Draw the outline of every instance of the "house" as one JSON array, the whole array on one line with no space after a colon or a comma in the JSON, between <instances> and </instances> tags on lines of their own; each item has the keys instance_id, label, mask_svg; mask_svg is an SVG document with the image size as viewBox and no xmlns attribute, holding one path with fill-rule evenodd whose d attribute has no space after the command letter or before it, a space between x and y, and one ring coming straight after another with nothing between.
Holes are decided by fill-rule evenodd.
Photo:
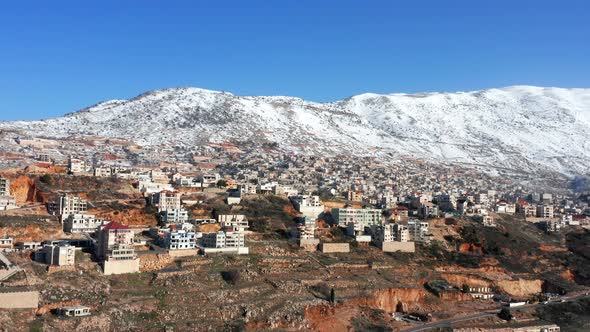
<instances>
[{"instance_id":1,"label":"house","mask_svg":"<svg viewBox=\"0 0 590 332\"><path fill-rule=\"evenodd\" d=\"M82 317L91 315L90 308L85 306L81 306L77 305L79 306L68 306L60 308L57 310L57 314L62 316L75 317Z\"/></svg>"},{"instance_id":2,"label":"house","mask_svg":"<svg viewBox=\"0 0 590 332\"><path fill-rule=\"evenodd\" d=\"M85 173L91 170L91 166L87 164L84 160L76 158L70 157L68 161L68 169L71 174L76 174Z\"/></svg>"},{"instance_id":3,"label":"house","mask_svg":"<svg viewBox=\"0 0 590 332\"><path fill-rule=\"evenodd\" d=\"M488 227L496 227L496 224L493 218L494 217L488 216L483 216L482 220L483 226Z\"/></svg>"},{"instance_id":4,"label":"house","mask_svg":"<svg viewBox=\"0 0 590 332\"><path fill-rule=\"evenodd\" d=\"M8 236L9 235L4 235L6 236L0 237L0 252L4 251L8 251L13 249L13 238Z\"/></svg>"},{"instance_id":5,"label":"house","mask_svg":"<svg viewBox=\"0 0 590 332\"><path fill-rule=\"evenodd\" d=\"M362 202L363 198L363 194L361 191L357 190L348 190L346 196L347 200L352 201L358 202Z\"/></svg>"},{"instance_id":6,"label":"house","mask_svg":"<svg viewBox=\"0 0 590 332\"><path fill-rule=\"evenodd\" d=\"M103 261L103 271L105 275L116 274L133 273L139 271L139 259L135 253L134 245L134 232L128 227L116 222L111 222L101 227L98 232L97 240L97 257Z\"/></svg>"},{"instance_id":7,"label":"house","mask_svg":"<svg viewBox=\"0 0 590 332\"><path fill-rule=\"evenodd\" d=\"M233 205L240 204L241 200L241 191L239 190L232 190L228 191L228 196L226 200L228 205Z\"/></svg>"},{"instance_id":8,"label":"house","mask_svg":"<svg viewBox=\"0 0 590 332\"><path fill-rule=\"evenodd\" d=\"M0 211L5 211L14 209L18 208L17 203L16 205L16 200L14 197L10 196L0 196Z\"/></svg>"},{"instance_id":9,"label":"house","mask_svg":"<svg viewBox=\"0 0 590 332\"><path fill-rule=\"evenodd\" d=\"M63 229L64 233L73 233L71 234L80 233L92 233L96 231L98 227L104 224L106 222L102 219L96 218L95 215L85 214L70 214L64 219L62 219Z\"/></svg>"}]
</instances>

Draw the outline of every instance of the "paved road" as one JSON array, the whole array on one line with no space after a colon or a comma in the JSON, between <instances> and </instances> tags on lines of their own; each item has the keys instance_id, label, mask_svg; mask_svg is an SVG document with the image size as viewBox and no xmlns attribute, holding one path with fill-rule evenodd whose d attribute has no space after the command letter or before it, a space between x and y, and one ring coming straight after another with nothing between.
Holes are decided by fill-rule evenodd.
<instances>
[{"instance_id":1,"label":"paved road","mask_svg":"<svg viewBox=\"0 0 590 332\"><path fill-rule=\"evenodd\" d=\"M473 320L497 315L501 308L500 306L497 311L489 311L476 314L468 316L448 319L437 321L432 323L424 324L402 330L402 332L414 332L427 331L436 328L449 326L451 324L459 322ZM511 311L517 311L533 309L545 305L541 303L537 303L510 308ZM563 301L569 302L578 300L586 297L590 297L590 295L580 294L579 295L567 296L562 298ZM557 301L552 303L558 303Z\"/></svg>"}]
</instances>

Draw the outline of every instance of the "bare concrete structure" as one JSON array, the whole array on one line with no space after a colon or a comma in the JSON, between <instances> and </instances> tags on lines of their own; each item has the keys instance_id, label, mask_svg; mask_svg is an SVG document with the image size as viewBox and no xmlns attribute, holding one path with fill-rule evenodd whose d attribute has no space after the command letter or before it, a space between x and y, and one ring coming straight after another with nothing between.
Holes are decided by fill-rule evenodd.
<instances>
[{"instance_id":1,"label":"bare concrete structure","mask_svg":"<svg viewBox=\"0 0 590 332\"><path fill-rule=\"evenodd\" d=\"M350 248L349 243L321 243L320 246L320 251L324 253L346 253L350 252Z\"/></svg>"},{"instance_id":2,"label":"bare concrete structure","mask_svg":"<svg viewBox=\"0 0 590 332\"><path fill-rule=\"evenodd\" d=\"M37 309L39 302L39 291L18 291L12 292L8 292L0 292L0 309Z\"/></svg>"}]
</instances>

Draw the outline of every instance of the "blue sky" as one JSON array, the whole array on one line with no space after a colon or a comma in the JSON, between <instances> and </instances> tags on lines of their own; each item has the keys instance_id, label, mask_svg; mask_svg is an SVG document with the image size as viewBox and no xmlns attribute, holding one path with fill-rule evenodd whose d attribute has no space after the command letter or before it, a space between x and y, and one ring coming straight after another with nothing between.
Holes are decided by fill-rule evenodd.
<instances>
[{"instance_id":1,"label":"blue sky","mask_svg":"<svg viewBox=\"0 0 590 332\"><path fill-rule=\"evenodd\" d=\"M590 1L462 1L458 0L366 1L329 0L201 1L19 1L2 1L0 8L0 120L35 119L58 116L104 100L130 98L148 90L179 86L189 86L228 91L241 95L292 95L316 101L332 101L365 92L379 93L471 90L521 84L568 87L590 87Z\"/></svg>"}]
</instances>

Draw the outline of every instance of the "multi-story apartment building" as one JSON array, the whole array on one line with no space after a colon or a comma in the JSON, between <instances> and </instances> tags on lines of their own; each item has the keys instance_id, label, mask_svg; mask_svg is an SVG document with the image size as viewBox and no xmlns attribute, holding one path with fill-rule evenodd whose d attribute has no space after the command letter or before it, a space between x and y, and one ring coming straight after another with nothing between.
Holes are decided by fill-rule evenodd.
<instances>
[{"instance_id":1,"label":"multi-story apartment building","mask_svg":"<svg viewBox=\"0 0 590 332\"><path fill-rule=\"evenodd\" d=\"M227 229L234 230L232 231L242 232L249 228L248 221L245 215L218 215L218 221L221 225L222 228Z\"/></svg>"},{"instance_id":2,"label":"multi-story apartment building","mask_svg":"<svg viewBox=\"0 0 590 332\"><path fill-rule=\"evenodd\" d=\"M9 235L4 235L6 236L0 237L0 252L1 252L5 250L9 250L13 249L13 238L8 236Z\"/></svg>"},{"instance_id":3,"label":"multi-story apartment building","mask_svg":"<svg viewBox=\"0 0 590 332\"><path fill-rule=\"evenodd\" d=\"M427 243L430 242L429 225L428 221L414 220L409 220L407 224L409 234L411 241L419 242L423 242Z\"/></svg>"},{"instance_id":4,"label":"multi-story apartment building","mask_svg":"<svg viewBox=\"0 0 590 332\"><path fill-rule=\"evenodd\" d=\"M372 227L372 238L373 242L379 243L388 242L406 242L410 241L410 236L408 226L395 223L390 224L386 224L382 226L376 226Z\"/></svg>"},{"instance_id":5,"label":"multi-story apartment building","mask_svg":"<svg viewBox=\"0 0 590 332\"><path fill-rule=\"evenodd\" d=\"M495 208L495 212L498 213L514 215L516 212L516 205L508 202L504 200L501 200L496 203Z\"/></svg>"},{"instance_id":6,"label":"multi-story apartment building","mask_svg":"<svg viewBox=\"0 0 590 332\"><path fill-rule=\"evenodd\" d=\"M71 214L83 214L87 212L88 205L87 201L79 197L65 194L59 198L58 207L59 214L62 216L62 221L66 217Z\"/></svg>"},{"instance_id":7,"label":"multi-story apartment building","mask_svg":"<svg viewBox=\"0 0 590 332\"><path fill-rule=\"evenodd\" d=\"M332 215L337 225L342 227L346 227L349 232L350 235L356 235L364 233L365 228L374 225L379 225L383 224L382 213L380 209L365 209L343 208L334 208L332 211ZM350 229L348 224L354 225ZM356 234L351 234L353 232Z\"/></svg>"},{"instance_id":8,"label":"multi-story apartment building","mask_svg":"<svg viewBox=\"0 0 590 332\"><path fill-rule=\"evenodd\" d=\"M139 259L135 253L134 246L134 232L128 227L116 222L111 222L102 227L98 233L97 257L103 261L103 270L105 274L118 274L139 272Z\"/></svg>"},{"instance_id":9,"label":"multi-story apartment building","mask_svg":"<svg viewBox=\"0 0 590 332\"><path fill-rule=\"evenodd\" d=\"M244 233L232 231L221 231L213 233L204 233L202 237L202 245L207 248L241 248L245 247L245 237Z\"/></svg>"},{"instance_id":10,"label":"multi-story apartment building","mask_svg":"<svg viewBox=\"0 0 590 332\"><path fill-rule=\"evenodd\" d=\"M92 233L96 231L98 227L104 224L106 222L102 219L96 218L95 215L85 214L70 214L62 220L63 226L63 231L66 233Z\"/></svg>"},{"instance_id":11,"label":"multi-story apartment building","mask_svg":"<svg viewBox=\"0 0 590 332\"><path fill-rule=\"evenodd\" d=\"M10 194L10 180L5 178L0 178L0 196L9 196Z\"/></svg>"},{"instance_id":12,"label":"multi-story apartment building","mask_svg":"<svg viewBox=\"0 0 590 332\"><path fill-rule=\"evenodd\" d=\"M313 195L299 195L290 197L292 203L295 209L306 217L308 217L315 220L320 214L324 212L324 206L320 200L319 196Z\"/></svg>"},{"instance_id":13,"label":"multi-story apartment building","mask_svg":"<svg viewBox=\"0 0 590 332\"><path fill-rule=\"evenodd\" d=\"M57 245L45 245L40 251L37 255L37 259L44 261L47 265L68 266L73 266L75 263L75 247L71 245L65 243L61 243Z\"/></svg>"},{"instance_id":14,"label":"multi-story apartment building","mask_svg":"<svg viewBox=\"0 0 590 332\"><path fill-rule=\"evenodd\" d=\"M540 218L553 218L554 216L554 209L552 205L548 205L542 204L544 205L538 205L537 207L537 211L536 216Z\"/></svg>"},{"instance_id":15,"label":"multi-story apartment building","mask_svg":"<svg viewBox=\"0 0 590 332\"><path fill-rule=\"evenodd\" d=\"M170 250L174 250L195 249L196 247L196 239L195 232L182 230L178 230L172 231L166 233L163 241L164 247Z\"/></svg>"},{"instance_id":16,"label":"multi-story apartment building","mask_svg":"<svg viewBox=\"0 0 590 332\"><path fill-rule=\"evenodd\" d=\"M163 223L167 224L174 223L183 223L188 221L189 219L188 211L181 208L182 209L171 209L163 211L160 212L160 219Z\"/></svg>"},{"instance_id":17,"label":"multi-story apartment building","mask_svg":"<svg viewBox=\"0 0 590 332\"><path fill-rule=\"evenodd\" d=\"M90 169L84 160L70 157L68 161L68 166L69 172L73 174L77 174L86 172Z\"/></svg>"},{"instance_id":18,"label":"multi-story apartment building","mask_svg":"<svg viewBox=\"0 0 590 332\"><path fill-rule=\"evenodd\" d=\"M170 210L181 210L181 193L176 191L171 191L165 190L152 194L152 204L157 207L159 212Z\"/></svg>"},{"instance_id":19,"label":"multi-story apartment building","mask_svg":"<svg viewBox=\"0 0 590 332\"><path fill-rule=\"evenodd\" d=\"M302 222L298 223L296 227L297 227L297 236L299 240L307 240L314 239L315 237L316 224L315 219L304 217Z\"/></svg>"}]
</instances>

